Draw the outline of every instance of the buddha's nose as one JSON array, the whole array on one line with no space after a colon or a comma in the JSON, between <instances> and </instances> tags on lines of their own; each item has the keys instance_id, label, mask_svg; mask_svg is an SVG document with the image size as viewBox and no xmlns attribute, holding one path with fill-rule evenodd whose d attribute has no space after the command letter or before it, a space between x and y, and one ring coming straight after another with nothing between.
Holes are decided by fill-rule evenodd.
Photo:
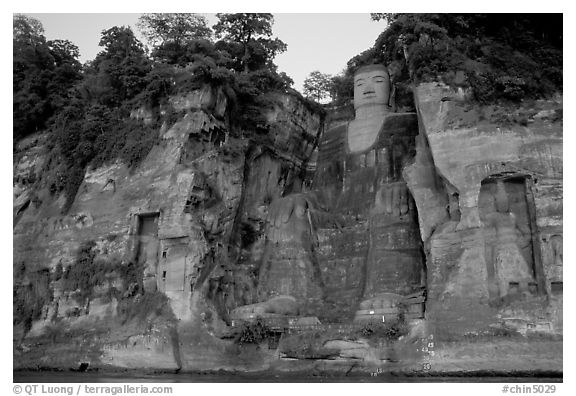
<instances>
[{"instance_id":1,"label":"buddha's nose","mask_svg":"<svg viewBox=\"0 0 576 396\"><path fill-rule=\"evenodd\" d=\"M374 94L375 92L374 88L372 84L367 84L364 89L364 90L363 94L366 95Z\"/></svg>"}]
</instances>

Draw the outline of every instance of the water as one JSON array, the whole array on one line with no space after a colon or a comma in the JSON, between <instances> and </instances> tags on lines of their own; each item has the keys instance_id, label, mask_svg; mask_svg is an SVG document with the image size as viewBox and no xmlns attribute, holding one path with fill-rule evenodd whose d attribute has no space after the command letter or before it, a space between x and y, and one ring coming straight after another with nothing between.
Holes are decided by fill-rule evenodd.
<instances>
[{"instance_id":1,"label":"water","mask_svg":"<svg viewBox=\"0 0 576 396\"><path fill-rule=\"evenodd\" d=\"M350 376L324 375L308 375L292 373L279 374L273 373L244 373L240 374L226 373L151 373L151 374L131 372L106 373L92 372L83 373L66 371L62 372L34 371L13 371L13 379L14 383L197 383L201 382L210 383L236 383L240 382L249 383L299 383L303 382L332 383L399 383L422 382L445 383L488 383L497 383L501 382L514 383L528 382L557 383L562 382L562 377L554 375L548 376L443 376L415 376L397 375L386 373L375 376L356 374Z\"/></svg>"}]
</instances>

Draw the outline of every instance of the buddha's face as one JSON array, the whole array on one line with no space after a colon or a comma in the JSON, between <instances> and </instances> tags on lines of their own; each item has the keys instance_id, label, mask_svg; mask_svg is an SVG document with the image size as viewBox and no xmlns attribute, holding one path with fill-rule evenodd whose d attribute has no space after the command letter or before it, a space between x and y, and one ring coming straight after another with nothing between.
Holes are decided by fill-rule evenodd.
<instances>
[{"instance_id":1,"label":"buddha's face","mask_svg":"<svg viewBox=\"0 0 576 396\"><path fill-rule=\"evenodd\" d=\"M390 80L387 72L383 69L370 69L358 72L354 78L354 105L355 109L368 105L375 105L388 106L390 90Z\"/></svg>"}]
</instances>

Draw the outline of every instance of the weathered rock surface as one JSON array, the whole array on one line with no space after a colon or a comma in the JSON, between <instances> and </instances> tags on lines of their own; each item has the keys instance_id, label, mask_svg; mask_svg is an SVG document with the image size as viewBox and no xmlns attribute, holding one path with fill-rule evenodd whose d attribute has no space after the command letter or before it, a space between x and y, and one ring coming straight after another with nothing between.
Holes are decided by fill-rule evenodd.
<instances>
[{"instance_id":1,"label":"weathered rock surface","mask_svg":"<svg viewBox=\"0 0 576 396\"><path fill-rule=\"evenodd\" d=\"M428 290L427 318L436 325L437 331L458 334L478 331L482 326L511 324L516 316L522 324L513 326L518 331L562 332L561 306L562 294L561 256L562 224L562 122L544 122L537 116L545 110L552 112L562 108L562 99L537 102L531 110L535 115L527 125L514 124L502 125L485 118L490 108L467 108L451 89L441 84L429 83L415 87L415 98L420 125L416 162L404 171L418 208L421 232L427 246ZM542 304L542 309L534 310L534 304Z\"/></svg>"},{"instance_id":2,"label":"weathered rock surface","mask_svg":"<svg viewBox=\"0 0 576 396\"><path fill-rule=\"evenodd\" d=\"M25 262L27 273L14 287L52 295L28 333L15 326L14 367L67 366L81 362L131 368L259 370L286 365L272 345L236 345L231 338L231 320L255 316L319 317L322 322L351 322L355 316L412 314L420 319L405 338L381 348L360 340L337 338L325 342L312 356L320 361L351 361L379 365L405 361L421 368L424 347L432 343L437 352L432 365L448 370L465 370L475 348L483 355L468 366L496 369L485 362L497 355L497 345L525 357L520 369L539 369L543 360L561 368L550 352L540 363L533 357L547 347L521 338L541 333L562 337L562 123L552 117L562 106L561 99L537 102L526 125L491 122L488 108L468 109L448 87L433 83L415 87L416 112L389 116L375 144L354 154L344 149L347 124L340 118L325 131L322 119L294 96L273 94L266 115L266 131L244 140L230 130L226 117L227 100L222 92L208 88L172 99L171 104L182 115L174 124L161 127L158 142L137 170L118 162L88 171L68 214L61 215L64 199L34 185L45 163L42 139L23 143L14 159L14 263ZM86 241L94 241L94 262L119 262L117 269L95 287L88 302L77 299L82 290L66 290L65 281L56 279L57 269L77 265L77 252ZM144 295L166 296L172 317L148 315L144 321L117 322L139 285L120 275L132 263L142 268ZM67 334L85 334L84 341L67 344L54 335L65 330ZM497 337L489 342L459 343L463 337ZM519 361L502 358L498 366L508 370ZM521 334L520 339L498 341L501 334ZM132 114L146 123L148 112L143 109ZM321 328L315 317L301 327ZM552 351L559 343L544 341ZM54 341L34 344L40 338Z\"/></svg>"},{"instance_id":3,"label":"weathered rock surface","mask_svg":"<svg viewBox=\"0 0 576 396\"><path fill-rule=\"evenodd\" d=\"M271 96L272 107L266 115L270 132L263 140L250 142L231 137L223 117L227 103L220 91L202 90L172 100L172 105L184 115L172 126L167 125L159 131L160 143L155 146L138 169L131 171L121 163L104 166L87 172L69 214L59 215L63 201L46 198L45 204L37 207L28 203L30 194L23 180L41 167L40 145L33 146L15 161L15 181L18 185L15 200L14 258L15 262L25 262L30 273L74 265L78 249L84 241L95 240L96 260L119 261L125 266L132 261L143 267L143 286L146 293L160 292L168 296L171 308L178 321L179 340L198 345L217 362L227 358L223 350L230 344L210 335L227 317L231 309L254 301L255 285L251 270L255 263L247 259L258 249L258 240L270 200L296 182L321 130L321 118L307 109L296 97ZM125 347L101 339L105 346L102 363L135 368L144 363L164 367L185 365L186 347L182 344L182 356L177 340L169 334L166 342L159 343L144 334L128 334ZM74 303L70 292L59 292L39 322L35 323L29 336L42 334L54 318L61 318L74 327L82 321L97 320L95 312L112 312L105 320L114 321L116 298L100 307L95 300L89 307ZM203 369L210 365L195 348L191 355ZM77 312L78 319L67 317L71 311ZM97 296L107 292L95 290Z\"/></svg>"}]
</instances>

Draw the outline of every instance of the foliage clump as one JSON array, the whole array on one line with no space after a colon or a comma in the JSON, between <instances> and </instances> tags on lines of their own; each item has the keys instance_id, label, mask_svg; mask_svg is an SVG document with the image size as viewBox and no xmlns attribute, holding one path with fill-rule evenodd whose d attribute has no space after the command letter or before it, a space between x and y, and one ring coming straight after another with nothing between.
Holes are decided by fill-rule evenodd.
<instances>
[{"instance_id":1,"label":"foliage clump","mask_svg":"<svg viewBox=\"0 0 576 396\"><path fill-rule=\"evenodd\" d=\"M242 324L235 337L234 342L241 345L244 344L258 344L260 343L272 335L272 332L268 326L264 322L260 317L256 321L252 322L246 322Z\"/></svg>"},{"instance_id":2,"label":"foliage clump","mask_svg":"<svg viewBox=\"0 0 576 396\"><path fill-rule=\"evenodd\" d=\"M379 339L389 341L393 341L398 339L402 336L408 334L408 325L402 320L386 323L376 322L367 322L362 328L357 331L358 336L366 338Z\"/></svg>"},{"instance_id":3,"label":"foliage clump","mask_svg":"<svg viewBox=\"0 0 576 396\"><path fill-rule=\"evenodd\" d=\"M75 262L64 270L61 264L57 266L51 277L53 281L59 281L62 292L71 292L72 296L81 307L88 307L91 300L98 296L110 299L114 298L118 300L118 306L117 310L123 323L134 320L141 321L155 317L161 317L172 320L173 316L167 297L163 293L155 292L145 292L143 285L143 270L142 266L133 262L123 263L118 260L99 259L95 241L89 240L81 244L76 254ZM22 312L14 316L21 321L25 320L30 322L39 318L43 307L51 301L52 290L49 286L50 275L47 269L37 273L28 273L20 268L18 279L26 278L26 287L15 287L15 312ZM67 313L71 316L81 315L79 309ZM120 291L113 284L117 280L121 281ZM26 308L25 302L35 301ZM97 288L105 289L97 292Z\"/></svg>"},{"instance_id":4,"label":"foliage clump","mask_svg":"<svg viewBox=\"0 0 576 396\"><path fill-rule=\"evenodd\" d=\"M287 48L286 44L277 38L272 38L272 26L274 22L273 14L267 13L243 13L229 14L219 13L215 15L220 19L213 27L217 36L223 39L216 44L223 50L228 52L234 61L236 70L241 70L246 73L253 70L267 69L275 71L276 67L272 62L275 56L285 51Z\"/></svg>"},{"instance_id":5,"label":"foliage clump","mask_svg":"<svg viewBox=\"0 0 576 396\"><path fill-rule=\"evenodd\" d=\"M70 90L82 78L81 71L81 65L78 60L79 48L68 40L46 40L43 34L44 30L42 24L36 19L20 14L16 14L13 19L13 139L17 141L35 132L48 127L52 118L65 106L71 96Z\"/></svg>"},{"instance_id":6,"label":"foliage clump","mask_svg":"<svg viewBox=\"0 0 576 396\"><path fill-rule=\"evenodd\" d=\"M313 98L316 102L320 102L329 96L331 92L332 86L332 77L328 74L322 73L319 71L312 71L309 75L304 81L304 96Z\"/></svg>"},{"instance_id":7,"label":"foliage clump","mask_svg":"<svg viewBox=\"0 0 576 396\"><path fill-rule=\"evenodd\" d=\"M305 359L324 359L340 355L338 349L324 347L325 343L330 340L346 339L347 340L357 340L352 336L348 336L327 331L307 331L299 333L285 335L280 342L279 349L281 353L290 358Z\"/></svg>"},{"instance_id":8,"label":"foliage clump","mask_svg":"<svg viewBox=\"0 0 576 396\"><path fill-rule=\"evenodd\" d=\"M35 271L28 268L24 262L18 262L14 269L13 296L13 324L16 325L22 324L26 333L31 329L33 321L40 319L45 312L45 307L52 301L53 295L53 291L50 285L50 275L48 269L43 269Z\"/></svg>"},{"instance_id":9,"label":"foliage clump","mask_svg":"<svg viewBox=\"0 0 576 396\"><path fill-rule=\"evenodd\" d=\"M108 286L109 297L115 297L119 298L123 295L111 285L111 281L115 279L120 279L123 284L123 288L126 296L130 296L142 290L142 268L132 262L124 264L117 260L113 259L109 260L97 257L96 243L92 239L82 243L77 251L75 261L64 270L61 265L57 266L53 276L55 280L60 280L62 290L66 292L74 292L73 296L80 305L86 305L95 295L95 290L97 287Z\"/></svg>"}]
</instances>

